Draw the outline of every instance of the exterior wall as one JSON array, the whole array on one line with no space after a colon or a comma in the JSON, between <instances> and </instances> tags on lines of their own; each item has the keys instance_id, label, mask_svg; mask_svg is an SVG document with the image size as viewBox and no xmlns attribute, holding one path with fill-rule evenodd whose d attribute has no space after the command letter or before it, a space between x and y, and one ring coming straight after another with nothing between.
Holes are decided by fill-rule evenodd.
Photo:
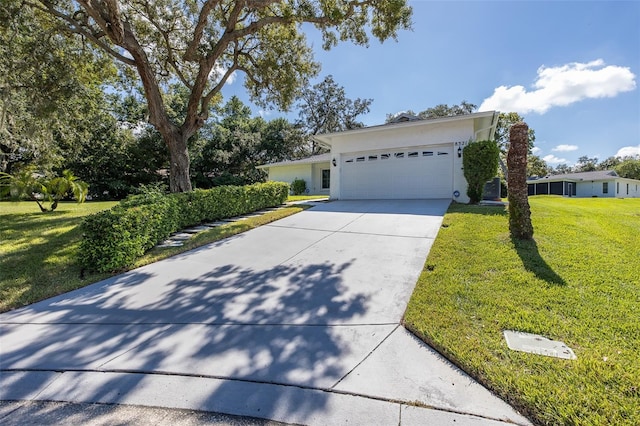
<instances>
[{"instance_id":1,"label":"exterior wall","mask_svg":"<svg viewBox=\"0 0 640 426\"><path fill-rule=\"evenodd\" d=\"M474 119L449 122L437 123L430 123L426 126L424 122L414 126L399 126L389 125L370 131L354 131L332 135L330 138L332 159L336 159L337 167L331 167L332 176L330 196L333 199L340 199L340 192L341 184L340 179L342 163L342 157L347 154L358 152L435 145L443 145L450 144L453 148L453 190L461 194L456 198L452 193L451 198L466 204L469 200L466 194L468 184L464 176L462 166L462 158L458 158L457 151L459 146L462 150L467 142L475 137Z\"/></svg>"},{"instance_id":2,"label":"exterior wall","mask_svg":"<svg viewBox=\"0 0 640 426\"><path fill-rule=\"evenodd\" d=\"M618 198L640 198L640 181L631 179L619 178L616 181L616 192L615 196ZM619 183L619 192L617 186Z\"/></svg>"},{"instance_id":3,"label":"exterior wall","mask_svg":"<svg viewBox=\"0 0 640 426\"><path fill-rule=\"evenodd\" d=\"M310 194L324 194L329 195L330 190L329 188L323 189L322 186L322 170L330 170L330 179L334 178L333 177L330 164L328 163L319 163L317 164L313 164L312 167L313 185L310 189ZM330 182L331 186L334 182Z\"/></svg>"},{"instance_id":4,"label":"exterior wall","mask_svg":"<svg viewBox=\"0 0 640 426\"><path fill-rule=\"evenodd\" d=\"M301 179L305 180L309 195L310 194L329 194L329 190L322 190L322 170L331 168L330 167L329 163L320 163L316 164L285 165L273 167L269 167L268 172L268 180L273 181L277 181L291 183L296 179Z\"/></svg>"},{"instance_id":5,"label":"exterior wall","mask_svg":"<svg viewBox=\"0 0 640 426\"><path fill-rule=\"evenodd\" d=\"M616 197L615 190L615 179L605 181L588 181L576 182L576 197ZM608 193L603 193L603 182L608 182Z\"/></svg>"}]
</instances>

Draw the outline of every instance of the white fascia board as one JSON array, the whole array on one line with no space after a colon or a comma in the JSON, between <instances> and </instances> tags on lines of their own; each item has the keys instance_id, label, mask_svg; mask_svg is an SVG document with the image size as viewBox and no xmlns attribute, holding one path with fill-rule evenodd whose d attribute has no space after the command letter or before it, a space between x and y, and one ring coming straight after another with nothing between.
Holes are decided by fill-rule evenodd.
<instances>
[{"instance_id":1,"label":"white fascia board","mask_svg":"<svg viewBox=\"0 0 640 426\"><path fill-rule=\"evenodd\" d=\"M357 134L363 134L375 132L388 133L400 128L405 129L417 127L427 127L438 124L450 122L473 120L485 118L490 118L491 125L487 128L493 127L491 135L495 132L495 126L497 123L497 113L494 111L488 111L455 116L420 120L385 124L348 130L347 131L315 135L313 139L327 147L331 147L334 139Z\"/></svg>"}]
</instances>

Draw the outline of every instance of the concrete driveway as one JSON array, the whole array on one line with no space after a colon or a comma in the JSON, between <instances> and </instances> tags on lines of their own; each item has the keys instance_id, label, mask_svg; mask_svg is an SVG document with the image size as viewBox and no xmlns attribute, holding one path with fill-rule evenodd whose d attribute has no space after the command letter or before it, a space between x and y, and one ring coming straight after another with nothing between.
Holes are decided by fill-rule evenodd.
<instances>
[{"instance_id":1,"label":"concrete driveway","mask_svg":"<svg viewBox=\"0 0 640 426\"><path fill-rule=\"evenodd\" d=\"M108 403L203 410L302 424L478 424L498 424L505 421L527 425L527 420L411 335L399 323L450 201L446 200L384 201L339 201L326 203L265 226L25 308L0 315L0 400L34 400Z\"/></svg>"}]
</instances>

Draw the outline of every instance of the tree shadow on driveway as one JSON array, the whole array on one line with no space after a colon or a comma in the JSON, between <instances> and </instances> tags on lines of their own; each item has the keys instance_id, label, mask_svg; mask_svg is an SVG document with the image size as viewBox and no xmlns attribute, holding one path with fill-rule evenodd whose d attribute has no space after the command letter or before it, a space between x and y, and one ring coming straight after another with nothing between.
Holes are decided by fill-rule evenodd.
<instances>
[{"instance_id":1,"label":"tree shadow on driveway","mask_svg":"<svg viewBox=\"0 0 640 426\"><path fill-rule=\"evenodd\" d=\"M105 375L82 395L82 401L123 402L141 386L147 374L226 379L211 389L204 402L222 400L230 394L238 392L238 383L279 384L288 386L268 395L269 406L261 407L260 416L268 418L285 407L305 418L322 409L328 394L316 396L312 403L291 404L291 386L314 389L330 388L360 362L390 331L391 326L346 326L344 322L367 311L367 295L349 293L340 276L352 263L337 264L325 262L305 265L281 265L264 271L235 265L223 265L192 279L179 279L152 286L147 284L158 278L134 271L106 284L37 304L30 308L0 316L2 343L0 350L0 369L4 372L64 372L68 375L83 372L133 373L126 377ZM3 380L2 397L20 393L25 384L19 381ZM184 389L175 388L165 390L179 400ZM143 303L144 292L150 292L149 303ZM60 401L72 399L59 394Z\"/></svg>"}]
</instances>

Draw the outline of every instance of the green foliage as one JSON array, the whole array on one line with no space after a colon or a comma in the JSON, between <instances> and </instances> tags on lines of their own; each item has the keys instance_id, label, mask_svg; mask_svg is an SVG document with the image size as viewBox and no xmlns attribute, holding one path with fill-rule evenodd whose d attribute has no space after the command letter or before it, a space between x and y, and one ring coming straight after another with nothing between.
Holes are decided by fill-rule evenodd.
<instances>
[{"instance_id":1,"label":"green foliage","mask_svg":"<svg viewBox=\"0 0 640 426\"><path fill-rule=\"evenodd\" d=\"M55 210L58 204L62 199L67 198L74 197L79 204L85 201L88 191L88 185L77 177L70 170L64 170L62 176L56 177L49 179L37 174L33 167L26 167L13 176L5 173L1 173L1 185L3 193L8 193L11 198L15 200L32 200L36 202L42 212L51 211ZM46 198L50 204L49 208L45 208L40 201L41 198Z\"/></svg>"},{"instance_id":2,"label":"green foliage","mask_svg":"<svg viewBox=\"0 0 640 426\"><path fill-rule=\"evenodd\" d=\"M527 176L537 176L542 177L550 174L552 170L543 159L538 156L531 154L527 156Z\"/></svg>"},{"instance_id":3,"label":"green foliage","mask_svg":"<svg viewBox=\"0 0 640 426\"><path fill-rule=\"evenodd\" d=\"M622 160L615 168L615 170L619 176L626 178L640 180L640 156L634 157L627 157Z\"/></svg>"},{"instance_id":4,"label":"green foliage","mask_svg":"<svg viewBox=\"0 0 640 426\"><path fill-rule=\"evenodd\" d=\"M330 74L321 82L305 89L300 96L298 105L299 113L299 119L298 123L304 130L307 135L314 135L324 133L330 133L363 127L365 125L358 120L358 116L368 113L373 100L357 98L353 100L348 98L344 88L336 83Z\"/></svg>"},{"instance_id":5,"label":"green foliage","mask_svg":"<svg viewBox=\"0 0 640 426\"><path fill-rule=\"evenodd\" d=\"M172 233L188 226L195 225L205 221L212 221L243 214L284 203L288 199L288 184L277 182L269 182L242 187L222 186L207 190L196 190L192 192L168 194L155 190L148 190L141 194L129 197L118 205L109 210L87 217L82 225L83 237L79 251L80 261L85 268L102 272L119 270L131 264L160 241L166 238Z\"/></svg>"},{"instance_id":6,"label":"green foliage","mask_svg":"<svg viewBox=\"0 0 640 426\"><path fill-rule=\"evenodd\" d=\"M386 119L387 123L391 122L402 114L407 114L415 116L421 119L426 119L442 117L448 117L469 114L473 113L477 109L477 105L468 102L464 100L458 105L439 104L434 107L427 108L426 110L422 111L417 114L413 111L409 110L394 114L387 114Z\"/></svg>"},{"instance_id":7,"label":"green foliage","mask_svg":"<svg viewBox=\"0 0 640 426\"><path fill-rule=\"evenodd\" d=\"M300 195L305 193L306 189L307 189L305 180L296 178L290 185L291 191L293 195Z\"/></svg>"},{"instance_id":8,"label":"green foliage","mask_svg":"<svg viewBox=\"0 0 640 426\"><path fill-rule=\"evenodd\" d=\"M313 25L323 34L323 48L328 49L339 42L351 41L358 45L367 46L371 35L381 41L396 38L400 30L410 29L412 9L406 0L364 2L360 0L319 0L305 1L197 2L180 0L142 1L133 6L127 2L115 0L106 2L83 2L35 0L22 5L27 9L47 14L62 34L71 34L79 39L93 43L94 48L87 52L103 51L114 60L126 65L122 72L130 80L137 71L147 102L149 122L160 132L171 156L170 189L175 192L191 190L187 143L205 123L209 115L211 103L218 98L225 84L234 73L240 71L245 74L244 83L252 101L262 106L275 106L287 111L300 92L318 72L320 67L313 57L313 51L302 30L304 24ZM180 84L184 93L183 114L172 115L168 96L173 84Z\"/></svg>"},{"instance_id":9,"label":"green foliage","mask_svg":"<svg viewBox=\"0 0 640 426\"><path fill-rule=\"evenodd\" d=\"M304 150L304 139L301 130L283 118L267 121L260 117L251 117L251 109L234 95L223 105L216 109L216 123L207 124L200 130L199 134L190 141L189 151L192 162L191 173L195 186L202 188L223 185L242 185L265 181L267 175L264 171L256 169L257 165L280 161L298 157Z\"/></svg>"},{"instance_id":10,"label":"green foliage","mask_svg":"<svg viewBox=\"0 0 640 426\"><path fill-rule=\"evenodd\" d=\"M468 144L463 151L463 159L464 175L468 184L467 194L472 204L475 204L482 200L483 193L486 182L494 177L498 170L499 157L500 151L495 141L478 141Z\"/></svg>"}]
</instances>

